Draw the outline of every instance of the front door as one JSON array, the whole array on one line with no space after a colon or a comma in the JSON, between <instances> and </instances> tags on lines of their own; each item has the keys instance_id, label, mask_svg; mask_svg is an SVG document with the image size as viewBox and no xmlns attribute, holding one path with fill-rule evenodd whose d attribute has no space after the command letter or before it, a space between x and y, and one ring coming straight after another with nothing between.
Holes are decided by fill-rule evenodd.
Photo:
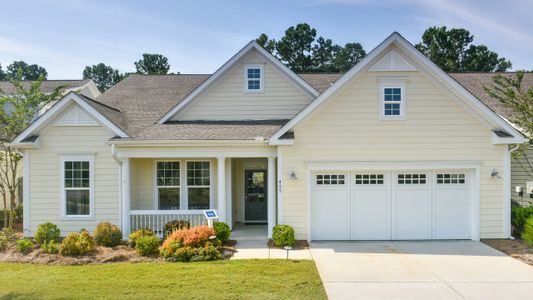
<instances>
[{"instance_id":1,"label":"front door","mask_svg":"<svg viewBox=\"0 0 533 300\"><path fill-rule=\"evenodd\" d=\"M267 223L267 200L265 187L266 187L266 170L245 170L245 223Z\"/></svg>"}]
</instances>

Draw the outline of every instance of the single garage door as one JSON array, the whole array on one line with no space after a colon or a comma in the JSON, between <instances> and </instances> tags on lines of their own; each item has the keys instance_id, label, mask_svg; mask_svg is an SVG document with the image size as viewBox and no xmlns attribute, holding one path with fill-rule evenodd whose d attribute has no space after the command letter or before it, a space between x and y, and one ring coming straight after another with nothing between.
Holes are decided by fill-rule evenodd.
<instances>
[{"instance_id":1,"label":"single garage door","mask_svg":"<svg viewBox=\"0 0 533 300\"><path fill-rule=\"evenodd\" d=\"M363 171L337 172L333 171L313 173L313 180L311 192L311 240L419 240L442 239L471 239L471 222L472 218L470 172L466 170L439 170L411 171L387 171L373 172Z\"/></svg>"}]
</instances>

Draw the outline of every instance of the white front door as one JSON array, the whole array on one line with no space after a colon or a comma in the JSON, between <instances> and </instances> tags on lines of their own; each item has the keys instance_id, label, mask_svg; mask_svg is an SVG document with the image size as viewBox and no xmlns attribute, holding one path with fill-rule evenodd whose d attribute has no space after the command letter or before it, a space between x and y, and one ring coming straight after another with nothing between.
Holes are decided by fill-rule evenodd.
<instances>
[{"instance_id":1,"label":"white front door","mask_svg":"<svg viewBox=\"0 0 533 300\"><path fill-rule=\"evenodd\" d=\"M332 171L312 173L311 200L311 240L419 240L442 239L472 239L472 218L471 172L463 170L448 170L444 171L432 170L421 171L416 170L374 172L362 171L338 172Z\"/></svg>"}]
</instances>

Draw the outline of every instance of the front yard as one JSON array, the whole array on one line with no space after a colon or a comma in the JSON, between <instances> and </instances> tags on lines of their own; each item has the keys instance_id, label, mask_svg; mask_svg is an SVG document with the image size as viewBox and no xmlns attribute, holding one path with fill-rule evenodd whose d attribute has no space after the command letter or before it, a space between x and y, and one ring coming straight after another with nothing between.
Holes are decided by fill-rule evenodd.
<instances>
[{"instance_id":1,"label":"front yard","mask_svg":"<svg viewBox=\"0 0 533 300\"><path fill-rule=\"evenodd\" d=\"M172 298L187 299L326 299L324 289L313 261L259 260L234 260L193 263L122 263L75 266L58 266L4 263L0 263L0 299L35 298L55 299L104 298L131 298L154 299Z\"/></svg>"}]
</instances>

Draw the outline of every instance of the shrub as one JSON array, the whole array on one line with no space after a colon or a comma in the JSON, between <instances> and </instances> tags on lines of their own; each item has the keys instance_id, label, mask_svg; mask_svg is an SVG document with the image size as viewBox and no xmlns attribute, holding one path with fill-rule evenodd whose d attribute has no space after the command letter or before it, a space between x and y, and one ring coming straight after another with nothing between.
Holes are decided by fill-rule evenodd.
<instances>
[{"instance_id":1,"label":"shrub","mask_svg":"<svg viewBox=\"0 0 533 300\"><path fill-rule=\"evenodd\" d=\"M512 207L511 212L511 222L513 226L514 229L513 234L515 237L521 237L526 221L529 217L533 216L533 205L528 207L516 206Z\"/></svg>"},{"instance_id":2,"label":"shrub","mask_svg":"<svg viewBox=\"0 0 533 300\"><path fill-rule=\"evenodd\" d=\"M5 228L1 230L0 231L0 251L2 252L6 250L10 241L13 241L17 239L13 230L9 228Z\"/></svg>"},{"instance_id":3,"label":"shrub","mask_svg":"<svg viewBox=\"0 0 533 300\"><path fill-rule=\"evenodd\" d=\"M294 230L291 226L287 225L278 225L273 228L273 233L272 237L274 246L277 247L294 246L295 244L295 235Z\"/></svg>"},{"instance_id":4,"label":"shrub","mask_svg":"<svg viewBox=\"0 0 533 300\"><path fill-rule=\"evenodd\" d=\"M26 254L32 251L34 246L32 241L29 239L24 238L16 241L16 250L20 252Z\"/></svg>"},{"instance_id":5,"label":"shrub","mask_svg":"<svg viewBox=\"0 0 533 300\"><path fill-rule=\"evenodd\" d=\"M173 232L177 230L185 229L189 229L190 227L190 222L185 220L173 220L175 221L171 221L165 224L164 229L164 236L166 237L172 233Z\"/></svg>"},{"instance_id":6,"label":"shrub","mask_svg":"<svg viewBox=\"0 0 533 300\"><path fill-rule=\"evenodd\" d=\"M1 235L0 236L0 252L2 252L6 250L7 249L9 240L5 236Z\"/></svg>"},{"instance_id":7,"label":"shrub","mask_svg":"<svg viewBox=\"0 0 533 300\"><path fill-rule=\"evenodd\" d=\"M521 238L525 241L531 246L533 246L533 216L530 216L526 221L524 228L524 230L521 236Z\"/></svg>"},{"instance_id":8,"label":"shrub","mask_svg":"<svg viewBox=\"0 0 533 300\"><path fill-rule=\"evenodd\" d=\"M213 226L216 233L217 238L222 242L224 242L228 240L231 234L231 230L229 226L225 223L221 222L214 222Z\"/></svg>"},{"instance_id":9,"label":"shrub","mask_svg":"<svg viewBox=\"0 0 533 300\"><path fill-rule=\"evenodd\" d=\"M144 237L154 236L154 234L152 230L148 229L139 229L130 234L128 238L128 244L131 248L135 248L136 244L136 242L139 238Z\"/></svg>"},{"instance_id":10,"label":"shrub","mask_svg":"<svg viewBox=\"0 0 533 300\"><path fill-rule=\"evenodd\" d=\"M54 224L50 222L48 222L39 225L37 230L35 234L35 239L39 244L43 244L51 242L59 243L60 234L60 231L58 227Z\"/></svg>"},{"instance_id":11,"label":"shrub","mask_svg":"<svg viewBox=\"0 0 533 300\"><path fill-rule=\"evenodd\" d=\"M121 244L122 234L119 228L109 222L102 222L98 224L94 233L94 239L97 245L108 247L113 247Z\"/></svg>"},{"instance_id":12,"label":"shrub","mask_svg":"<svg viewBox=\"0 0 533 300\"><path fill-rule=\"evenodd\" d=\"M168 260L173 261L187 262L192 261L204 261L222 259L221 246L221 242L216 237L215 230L204 225L202 226L194 227L189 229L185 229L173 231L166 239L160 249L160 254Z\"/></svg>"},{"instance_id":13,"label":"shrub","mask_svg":"<svg viewBox=\"0 0 533 300\"><path fill-rule=\"evenodd\" d=\"M44 253L53 254L55 254L59 252L59 251L60 246L59 243L52 241L44 243L41 245L41 249L42 249Z\"/></svg>"},{"instance_id":14,"label":"shrub","mask_svg":"<svg viewBox=\"0 0 533 300\"><path fill-rule=\"evenodd\" d=\"M158 253L158 249L160 245L160 239L156 236L153 235L149 236L142 236L140 237L136 240L135 249L138 254L142 256L146 256L156 254Z\"/></svg>"},{"instance_id":15,"label":"shrub","mask_svg":"<svg viewBox=\"0 0 533 300\"><path fill-rule=\"evenodd\" d=\"M59 249L59 253L64 256L73 256L84 255L93 252L95 247L95 242L93 238L89 233L89 232L84 229L78 233L76 232L69 234L63 241Z\"/></svg>"}]
</instances>

